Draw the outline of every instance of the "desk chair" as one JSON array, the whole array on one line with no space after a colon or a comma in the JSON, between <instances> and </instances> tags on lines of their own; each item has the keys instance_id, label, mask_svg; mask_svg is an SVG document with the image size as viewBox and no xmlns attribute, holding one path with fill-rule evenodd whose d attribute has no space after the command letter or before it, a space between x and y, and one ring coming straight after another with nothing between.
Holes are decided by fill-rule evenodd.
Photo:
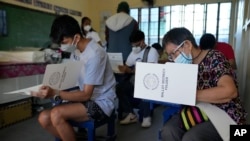
<instances>
[{"instance_id":1,"label":"desk chair","mask_svg":"<svg viewBox=\"0 0 250 141\"><path fill-rule=\"evenodd\" d=\"M95 129L102 126L107 125L107 136L106 141L115 141L116 136L115 131L115 123L116 117L115 110L114 110L111 115L110 117L100 121L92 120L85 121L83 122L69 121L69 122L73 127L77 127L79 129L87 129L87 141L95 141ZM57 101L57 102L52 99L51 100L54 106L58 105L62 103L62 101ZM75 88L68 89L65 91L71 91L79 89L79 87L75 87ZM55 141L61 141L61 139L57 138L55 138Z\"/></svg>"}]
</instances>

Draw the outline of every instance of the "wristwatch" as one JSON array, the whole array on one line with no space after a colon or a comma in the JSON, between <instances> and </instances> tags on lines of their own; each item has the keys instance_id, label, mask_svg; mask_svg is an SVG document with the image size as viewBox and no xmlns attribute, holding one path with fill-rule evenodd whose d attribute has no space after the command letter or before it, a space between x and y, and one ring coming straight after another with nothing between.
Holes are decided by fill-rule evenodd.
<instances>
[{"instance_id":1,"label":"wristwatch","mask_svg":"<svg viewBox=\"0 0 250 141\"><path fill-rule=\"evenodd\" d=\"M59 94L61 92L58 90L56 90L56 93L53 98L55 100L53 101L58 101L62 100Z\"/></svg>"}]
</instances>

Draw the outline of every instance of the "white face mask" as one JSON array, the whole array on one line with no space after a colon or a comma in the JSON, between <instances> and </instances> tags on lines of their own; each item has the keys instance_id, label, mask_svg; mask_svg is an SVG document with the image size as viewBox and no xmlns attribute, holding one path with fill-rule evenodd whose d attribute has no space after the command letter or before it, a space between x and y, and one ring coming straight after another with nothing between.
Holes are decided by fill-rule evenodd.
<instances>
[{"instance_id":1,"label":"white face mask","mask_svg":"<svg viewBox=\"0 0 250 141\"><path fill-rule=\"evenodd\" d=\"M75 40L75 38L74 36L73 42L70 44L61 44L60 49L62 50L60 51L69 52L73 52L76 48L77 43L75 44L73 44Z\"/></svg>"},{"instance_id":2,"label":"white face mask","mask_svg":"<svg viewBox=\"0 0 250 141\"><path fill-rule=\"evenodd\" d=\"M84 30L86 31L90 31L91 27L90 25L86 25L85 27L84 25Z\"/></svg>"},{"instance_id":3,"label":"white face mask","mask_svg":"<svg viewBox=\"0 0 250 141\"><path fill-rule=\"evenodd\" d=\"M137 54L141 51L141 47L139 46L135 47L132 47L132 51L136 54Z\"/></svg>"}]
</instances>

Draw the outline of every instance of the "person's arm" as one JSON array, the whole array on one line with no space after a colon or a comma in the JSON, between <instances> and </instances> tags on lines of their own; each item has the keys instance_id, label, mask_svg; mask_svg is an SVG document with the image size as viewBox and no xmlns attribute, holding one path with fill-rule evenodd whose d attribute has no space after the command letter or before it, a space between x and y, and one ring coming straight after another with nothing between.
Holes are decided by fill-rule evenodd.
<instances>
[{"instance_id":1,"label":"person's arm","mask_svg":"<svg viewBox=\"0 0 250 141\"><path fill-rule=\"evenodd\" d=\"M151 47L148 54L147 62L150 63L158 63L159 59L159 54L155 48Z\"/></svg>"},{"instance_id":2,"label":"person's arm","mask_svg":"<svg viewBox=\"0 0 250 141\"><path fill-rule=\"evenodd\" d=\"M86 101L90 99L92 95L94 89L94 85L84 85L84 90L82 91L69 91L71 92L57 90L52 88L48 86L41 86L41 88L36 92L32 91L31 94L32 96L41 98L45 99L48 98L52 98L56 95L61 97L60 98L63 100L74 101Z\"/></svg>"},{"instance_id":3,"label":"person's arm","mask_svg":"<svg viewBox=\"0 0 250 141\"><path fill-rule=\"evenodd\" d=\"M59 92L59 97L60 95L61 99L71 101L73 101L77 102L90 100L91 97L93 93L94 87L94 85L89 85L85 84L84 87L85 88L81 91L74 91L70 92L62 91Z\"/></svg>"},{"instance_id":4,"label":"person's arm","mask_svg":"<svg viewBox=\"0 0 250 141\"><path fill-rule=\"evenodd\" d=\"M229 62L233 69L236 70L237 68L236 62L235 59L229 59Z\"/></svg>"},{"instance_id":5,"label":"person's arm","mask_svg":"<svg viewBox=\"0 0 250 141\"><path fill-rule=\"evenodd\" d=\"M102 45L100 37L98 33L93 31L92 32L92 38L102 47L104 46Z\"/></svg>"},{"instance_id":6,"label":"person's arm","mask_svg":"<svg viewBox=\"0 0 250 141\"><path fill-rule=\"evenodd\" d=\"M126 65L119 65L118 68L120 72L125 73L135 73L135 70L132 68Z\"/></svg>"},{"instance_id":7,"label":"person's arm","mask_svg":"<svg viewBox=\"0 0 250 141\"><path fill-rule=\"evenodd\" d=\"M232 77L228 75L223 75L218 81L216 87L200 90L197 91L197 98L196 96L197 101L199 101L211 103L224 103L228 102L234 98L237 97L238 93L236 86Z\"/></svg>"}]
</instances>

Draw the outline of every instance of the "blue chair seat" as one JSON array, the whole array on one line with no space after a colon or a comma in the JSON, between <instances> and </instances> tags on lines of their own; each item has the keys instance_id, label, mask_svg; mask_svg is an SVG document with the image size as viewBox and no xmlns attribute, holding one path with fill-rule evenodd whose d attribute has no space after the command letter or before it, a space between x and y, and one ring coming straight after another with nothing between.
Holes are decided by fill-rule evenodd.
<instances>
[{"instance_id":1,"label":"blue chair seat","mask_svg":"<svg viewBox=\"0 0 250 141\"><path fill-rule=\"evenodd\" d=\"M115 125L116 115L114 111L110 117L100 121L92 120L85 121L83 122L69 121L70 124L74 127L87 129L87 135L88 141L95 141L95 129L101 126L107 125L107 135L106 140L110 141L114 141L116 137L115 130ZM60 139L56 138L55 141L61 141Z\"/></svg>"},{"instance_id":2,"label":"blue chair seat","mask_svg":"<svg viewBox=\"0 0 250 141\"><path fill-rule=\"evenodd\" d=\"M70 121L68 122L74 127L76 127L80 129L87 129L87 135L88 141L95 141L95 129L101 126L107 125L107 141L111 141L115 140L116 136L115 131L115 125L116 117L115 110L114 110L111 115L111 116L105 119L99 121L95 120L90 120L82 122ZM62 101L55 101L52 99L51 98L52 104L53 106L58 105L62 103ZM79 88L80 87L76 87L65 90L65 91L69 91L78 90ZM61 141L61 139L57 138L55 138L55 141Z\"/></svg>"}]
</instances>

